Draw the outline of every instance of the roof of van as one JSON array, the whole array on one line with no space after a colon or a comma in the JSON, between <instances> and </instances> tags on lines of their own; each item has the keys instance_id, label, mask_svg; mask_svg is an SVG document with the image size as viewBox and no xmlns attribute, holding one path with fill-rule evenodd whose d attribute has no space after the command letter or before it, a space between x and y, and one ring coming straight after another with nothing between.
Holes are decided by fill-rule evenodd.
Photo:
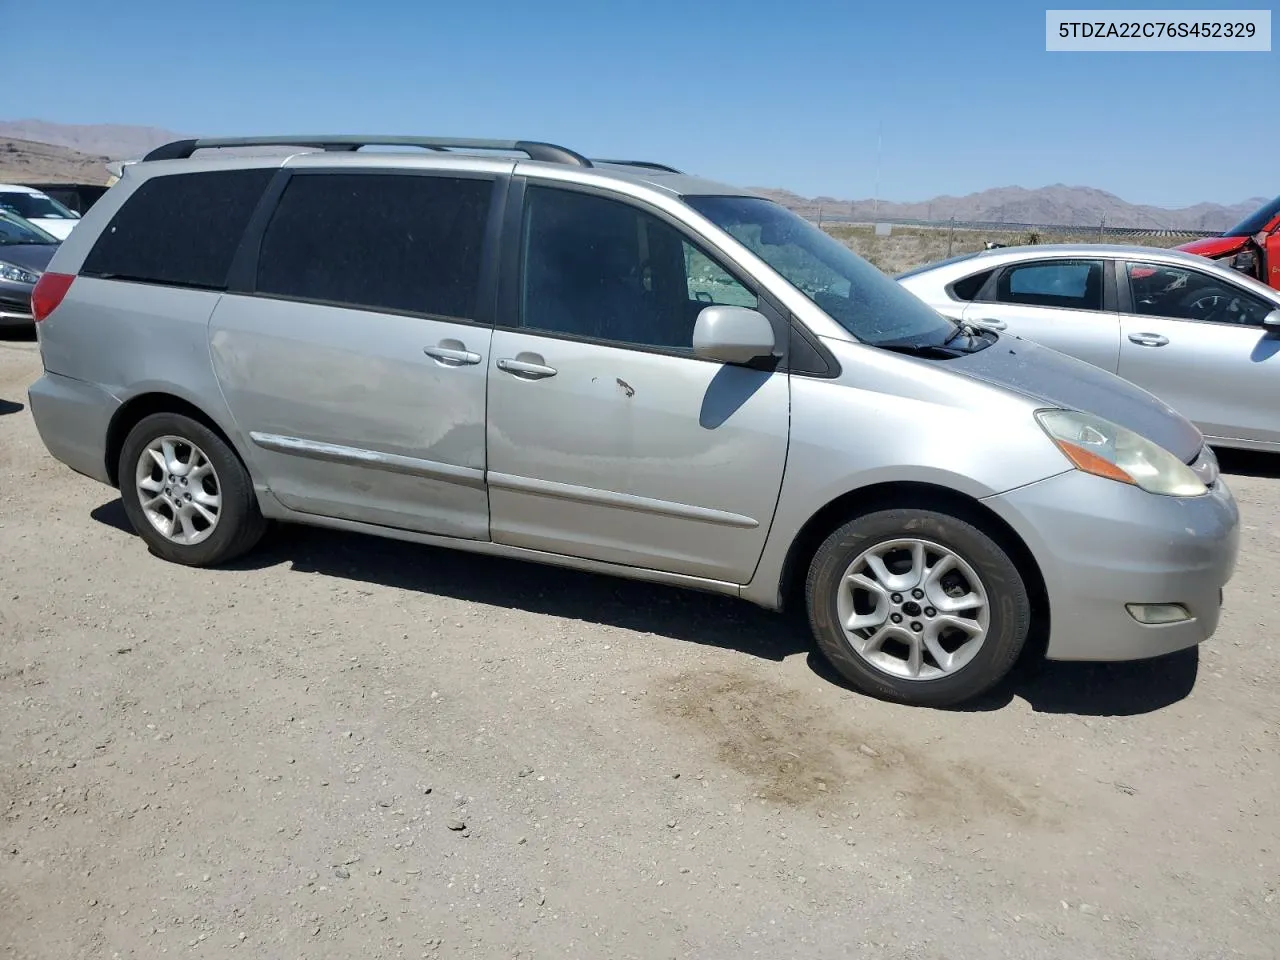
<instances>
[{"instance_id":1,"label":"roof of van","mask_svg":"<svg viewBox=\"0 0 1280 960\"><path fill-rule=\"evenodd\" d=\"M533 170L556 171L565 179L614 179L656 188L677 196L708 195L757 196L756 192L678 171L668 165L652 161L624 159L590 159L566 147L535 141L505 141L393 136L355 136L351 135L210 138L176 141L156 148L140 161L125 165L140 174L156 163L156 172L174 165L186 170L268 165L297 166L388 166L438 168L454 161L488 160L516 164L516 169L528 172ZM361 147L391 147L374 151Z\"/></svg>"}]
</instances>

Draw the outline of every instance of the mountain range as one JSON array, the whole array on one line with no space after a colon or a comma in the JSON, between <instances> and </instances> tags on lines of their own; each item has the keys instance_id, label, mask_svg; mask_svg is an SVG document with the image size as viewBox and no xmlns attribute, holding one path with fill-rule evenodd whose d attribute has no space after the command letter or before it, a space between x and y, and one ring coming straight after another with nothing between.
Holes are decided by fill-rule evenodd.
<instances>
[{"instance_id":1,"label":"mountain range","mask_svg":"<svg viewBox=\"0 0 1280 960\"><path fill-rule=\"evenodd\" d=\"M1225 230L1265 202L1265 197L1250 198L1236 204L1201 203L1178 209L1132 204L1115 195L1093 187L1058 184L1032 189L1015 186L998 187L962 196L940 196L921 201L845 200L829 197L808 198L782 188L753 186L754 191L770 197L805 216L871 221L878 218L1007 222L1011 224L1049 224L1087 227L1106 226L1205 231ZM134 159L162 143L189 135L158 128L109 124L67 125L32 119L0 121L0 179L33 181L106 180L106 163L113 159Z\"/></svg>"}]
</instances>

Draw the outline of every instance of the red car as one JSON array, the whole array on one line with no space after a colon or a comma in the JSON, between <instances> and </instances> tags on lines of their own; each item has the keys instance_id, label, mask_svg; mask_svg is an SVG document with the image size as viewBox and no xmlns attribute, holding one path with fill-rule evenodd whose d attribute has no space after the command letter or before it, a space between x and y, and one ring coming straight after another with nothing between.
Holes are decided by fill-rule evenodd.
<instances>
[{"instance_id":1,"label":"red car","mask_svg":"<svg viewBox=\"0 0 1280 960\"><path fill-rule=\"evenodd\" d=\"M1230 261L1231 266L1275 288L1280 290L1280 196L1257 210L1221 236L1204 238L1180 245L1177 249L1211 259Z\"/></svg>"}]
</instances>

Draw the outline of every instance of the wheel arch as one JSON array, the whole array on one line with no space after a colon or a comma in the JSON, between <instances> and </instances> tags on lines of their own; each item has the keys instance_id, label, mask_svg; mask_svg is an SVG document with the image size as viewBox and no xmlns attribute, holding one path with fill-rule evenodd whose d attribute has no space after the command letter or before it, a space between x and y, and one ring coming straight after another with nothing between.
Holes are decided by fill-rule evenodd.
<instances>
[{"instance_id":1,"label":"wheel arch","mask_svg":"<svg viewBox=\"0 0 1280 960\"><path fill-rule=\"evenodd\" d=\"M130 398L115 411L108 426L105 448L105 467L112 486L119 487L119 459L126 439L130 431L145 417L159 413L172 413L186 416L211 429L244 463L244 458L237 445L218 421L194 403L178 395L161 390L151 390Z\"/></svg>"},{"instance_id":2,"label":"wheel arch","mask_svg":"<svg viewBox=\"0 0 1280 960\"><path fill-rule=\"evenodd\" d=\"M1039 565L1030 549L1013 527L978 499L948 487L926 482L893 481L880 483L846 492L828 502L812 514L793 539L783 564L778 593L781 609L788 612L804 606L804 585L811 560L827 536L839 526L857 517L880 510L898 508L929 509L947 513L976 526L1005 550L1024 579L1032 605L1032 633L1024 650L1024 657L1033 649L1042 653L1048 642L1051 612L1046 585Z\"/></svg>"}]
</instances>

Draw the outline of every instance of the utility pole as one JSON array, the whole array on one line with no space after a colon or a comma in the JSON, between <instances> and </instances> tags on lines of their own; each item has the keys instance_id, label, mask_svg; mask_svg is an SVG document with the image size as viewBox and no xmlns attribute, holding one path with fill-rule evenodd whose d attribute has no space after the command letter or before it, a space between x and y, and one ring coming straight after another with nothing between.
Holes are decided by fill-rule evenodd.
<instances>
[{"instance_id":1,"label":"utility pole","mask_svg":"<svg viewBox=\"0 0 1280 960\"><path fill-rule=\"evenodd\" d=\"M882 133L883 123L881 119L878 125L876 165L875 178L875 193L873 205L873 219L878 219L878 204L880 188L882 148Z\"/></svg>"}]
</instances>

